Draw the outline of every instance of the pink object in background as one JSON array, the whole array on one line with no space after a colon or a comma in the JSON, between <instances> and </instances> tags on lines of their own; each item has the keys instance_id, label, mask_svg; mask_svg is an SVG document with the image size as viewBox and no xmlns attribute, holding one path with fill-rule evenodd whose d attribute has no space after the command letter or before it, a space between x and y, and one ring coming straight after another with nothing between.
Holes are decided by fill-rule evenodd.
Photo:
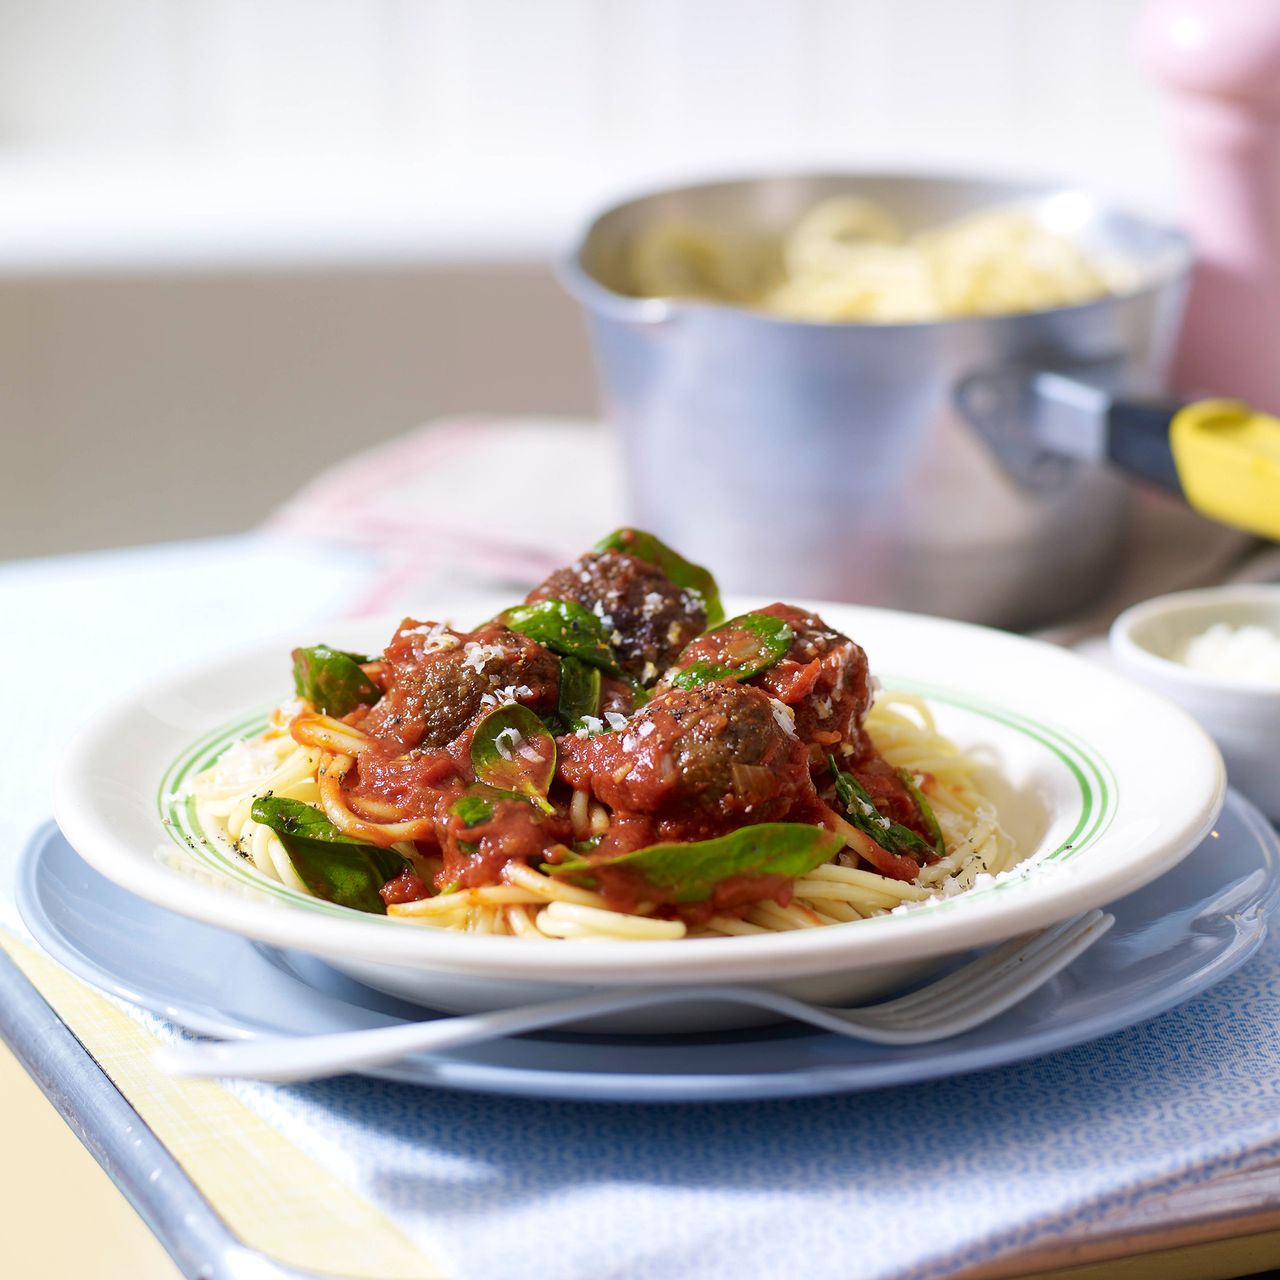
<instances>
[{"instance_id":1,"label":"pink object in background","mask_svg":"<svg viewBox=\"0 0 1280 1280\"><path fill-rule=\"evenodd\" d=\"M1168 92L1172 121L1182 159L1185 217L1198 254L1174 372L1174 381L1182 392L1228 394L1271 412L1280 412L1280 0L1152 0L1143 12L1139 28L1139 52L1146 66Z\"/></svg>"}]
</instances>

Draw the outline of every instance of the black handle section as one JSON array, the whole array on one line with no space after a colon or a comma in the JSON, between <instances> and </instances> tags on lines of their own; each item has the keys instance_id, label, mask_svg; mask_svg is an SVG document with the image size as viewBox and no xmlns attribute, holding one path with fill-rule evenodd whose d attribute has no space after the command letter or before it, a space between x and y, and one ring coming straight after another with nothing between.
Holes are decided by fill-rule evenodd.
<instances>
[{"instance_id":1,"label":"black handle section","mask_svg":"<svg viewBox=\"0 0 1280 1280\"><path fill-rule=\"evenodd\" d=\"M1106 452L1108 460L1122 470L1179 494L1182 490L1171 448L1169 434L1173 417L1182 406L1180 402L1161 399L1145 400L1116 400L1108 408L1106 414Z\"/></svg>"}]
</instances>

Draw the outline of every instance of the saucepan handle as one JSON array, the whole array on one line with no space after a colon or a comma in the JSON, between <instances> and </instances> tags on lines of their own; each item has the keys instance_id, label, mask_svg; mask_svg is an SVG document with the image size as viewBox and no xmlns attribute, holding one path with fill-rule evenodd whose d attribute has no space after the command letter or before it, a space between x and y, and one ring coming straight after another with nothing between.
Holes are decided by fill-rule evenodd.
<instances>
[{"instance_id":1,"label":"saucepan handle","mask_svg":"<svg viewBox=\"0 0 1280 1280\"><path fill-rule=\"evenodd\" d=\"M1107 413L1106 460L1126 472L1181 493L1194 509L1216 520L1274 540L1280 540L1280 419L1264 414L1237 400L1209 399L1172 406L1116 398Z\"/></svg>"},{"instance_id":2,"label":"saucepan handle","mask_svg":"<svg viewBox=\"0 0 1280 1280\"><path fill-rule=\"evenodd\" d=\"M1207 516L1273 540L1280 540L1280 419L1233 400L1202 400L1183 406L1173 417L1168 436L1182 490L1191 506Z\"/></svg>"},{"instance_id":3,"label":"saucepan handle","mask_svg":"<svg viewBox=\"0 0 1280 1280\"><path fill-rule=\"evenodd\" d=\"M958 385L955 396L960 411L1010 471L1025 485L1052 485L1057 470L1073 458L1105 462L1129 474L1183 495L1189 504L1204 515L1270 539L1280 540L1280 420L1233 399L1210 399L1187 402L1139 397L1111 390L1103 378L1093 379L1053 370L1004 368L972 374Z\"/></svg>"},{"instance_id":4,"label":"saucepan handle","mask_svg":"<svg viewBox=\"0 0 1280 1280\"><path fill-rule=\"evenodd\" d=\"M1113 399L1107 408L1103 447L1105 460L1122 471L1176 493L1184 492L1172 450L1171 425L1182 405L1158 399Z\"/></svg>"}]
</instances>

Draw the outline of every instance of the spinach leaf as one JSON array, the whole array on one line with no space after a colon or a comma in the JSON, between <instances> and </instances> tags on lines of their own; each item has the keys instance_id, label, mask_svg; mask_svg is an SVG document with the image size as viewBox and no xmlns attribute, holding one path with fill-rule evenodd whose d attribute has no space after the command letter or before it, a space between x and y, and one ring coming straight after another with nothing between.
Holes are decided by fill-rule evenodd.
<instances>
[{"instance_id":1,"label":"spinach leaf","mask_svg":"<svg viewBox=\"0 0 1280 1280\"><path fill-rule=\"evenodd\" d=\"M687 560L652 534L642 530L625 527L615 531L597 543L593 549L597 552L613 550L628 554L659 567L674 585L693 591L701 597L707 616L707 626L714 626L725 618L717 582L708 569Z\"/></svg>"},{"instance_id":2,"label":"spinach leaf","mask_svg":"<svg viewBox=\"0 0 1280 1280\"><path fill-rule=\"evenodd\" d=\"M464 794L450 806L449 813L462 819L464 827L468 828L488 822L492 819L494 812L493 805L481 796L473 794Z\"/></svg>"},{"instance_id":3,"label":"spinach leaf","mask_svg":"<svg viewBox=\"0 0 1280 1280\"><path fill-rule=\"evenodd\" d=\"M670 682L675 687L687 690L708 682L725 679L745 680L773 666L787 654L793 641L793 632L788 623L771 615L758 613L747 613L721 625L692 643L702 646L708 637L714 636L719 639L722 661L699 659L674 675Z\"/></svg>"},{"instance_id":4,"label":"spinach leaf","mask_svg":"<svg viewBox=\"0 0 1280 1280\"><path fill-rule=\"evenodd\" d=\"M550 599L531 604L513 606L500 614L495 620L510 629L524 634L561 656L574 658L588 665L618 676L623 676L601 619L576 601Z\"/></svg>"},{"instance_id":5,"label":"spinach leaf","mask_svg":"<svg viewBox=\"0 0 1280 1280\"><path fill-rule=\"evenodd\" d=\"M934 849L940 857L945 856L947 851L943 834L939 823L930 803L919 786L910 770L901 768L896 771L916 806L929 832L931 842Z\"/></svg>"},{"instance_id":6,"label":"spinach leaf","mask_svg":"<svg viewBox=\"0 0 1280 1280\"><path fill-rule=\"evenodd\" d=\"M546 797L555 773L556 761L556 741L537 715L525 706L513 703L495 709L481 721L474 734L470 754L471 763L478 781L499 789L516 792L530 800L546 814L555 810Z\"/></svg>"},{"instance_id":7,"label":"spinach leaf","mask_svg":"<svg viewBox=\"0 0 1280 1280\"><path fill-rule=\"evenodd\" d=\"M298 697L308 700L322 713L337 717L344 716L361 704L372 705L381 697L381 691L361 670L360 663L370 660L357 654L336 650L322 644L293 650L292 654L295 689Z\"/></svg>"},{"instance_id":8,"label":"spinach leaf","mask_svg":"<svg viewBox=\"0 0 1280 1280\"><path fill-rule=\"evenodd\" d=\"M410 864L394 851L353 840L334 827L320 810L296 800L270 796L255 799L250 809L253 820L271 828L277 834L297 873L310 892L323 899L369 913L386 914L386 907L378 891Z\"/></svg>"},{"instance_id":9,"label":"spinach leaf","mask_svg":"<svg viewBox=\"0 0 1280 1280\"><path fill-rule=\"evenodd\" d=\"M597 715L601 696L601 673L599 668L589 665L577 657L565 656L560 659L560 680L557 713L566 733L583 727L584 717Z\"/></svg>"},{"instance_id":10,"label":"spinach leaf","mask_svg":"<svg viewBox=\"0 0 1280 1280\"><path fill-rule=\"evenodd\" d=\"M454 801L449 809L449 813L460 818L466 829L486 823L492 819L499 804L505 801L514 801L524 804L528 798L514 791L503 790L480 783L471 787Z\"/></svg>"},{"instance_id":11,"label":"spinach leaf","mask_svg":"<svg viewBox=\"0 0 1280 1280\"><path fill-rule=\"evenodd\" d=\"M631 870L679 904L709 899L717 883L733 876L779 875L794 878L829 860L845 845L841 837L820 827L799 823L765 823L738 829L725 836L700 842L659 844L600 860L576 856L556 864L542 864L542 871L552 875L586 878L602 867L619 867Z\"/></svg>"},{"instance_id":12,"label":"spinach leaf","mask_svg":"<svg viewBox=\"0 0 1280 1280\"><path fill-rule=\"evenodd\" d=\"M909 856L923 866L935 853L934 848L911 829L883 817L876 810L869 794L853 775L840 770L833 755L828 754L828 766L834 780L837 796L844 807L851 823L884 849L891 853Z\"/></svg>"}]
</instances>

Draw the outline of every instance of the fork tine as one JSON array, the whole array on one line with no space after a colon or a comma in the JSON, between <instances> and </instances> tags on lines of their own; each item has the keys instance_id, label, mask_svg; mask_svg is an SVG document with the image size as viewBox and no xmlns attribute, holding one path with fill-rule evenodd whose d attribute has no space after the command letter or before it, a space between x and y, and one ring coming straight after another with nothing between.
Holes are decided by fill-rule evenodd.
<instances>
[{"instance_id":1,"label":"fork tine","mask_svg":"<svg viewBox=\"0 0 1280 1280\"><path fill-rule=\"evenodd\" d=\"M912 1011L922 1004L932 1003L948 996L957 989L967 990L990 973L1001 973L1022 963L1025 956L1038 954L1044 947L1055 945L1060 936L1088 926L1093 921L1101 917L1102 912L1095 910L1032 935L1021 935L987 952L944 977L907 994L867 1008L866 1012L874 1012L878 1015Z\"/></svg>"},{"instance_id":2,"label":"fork tine","mask_svg":"<svg viewBox=\"0 0 1280 1280\"><path fill-rule=\"evenodd\" d=\"M1114 917L1093 911L1065 928L1060 926L1048 932L1054 936L1055 947L1040 952L1040 961L1024 967L1015 981L999 986L984 986L982 1001L966 1001L959 1015L953 1011L897 1024L887 1019L883 1025L876 1017L877 1007L843 1009L809 1003L778 992L746 988L703 988L700 995L731 999L772 1010L808 1024L848 1038L873 1043L906 1046L942 1039L965 1032L1003 1013L1072 962L1114 923Z\"/></svg>"},{"instance_id":3,"label":"fork tine","mask_svg":"<svg viewBox=\"0 0 1280 1280\"><path fill-rule=\"evenodd\" d=\"M975 966L966 976L965 982L941 991L928 987L914 994L920 997L904 1008L891 1001L867 1010L888 1023L908 1020L912 1022L933 1016L936 1010L960 1010L972 1001L982 1001L988 991L1000 989L1012 982L1017 982L1023 972L1036 971L1042 962L1048 962L1060 949L1072 946L1080 935L1089 932L1102 918L1101 911L1093 911L1026 939L1020 949L1004 948L1005 953L993 963L982 967Z\"/></svg>"},{"instance_id":4,"label":"fork tine","mask_svg":"<svg viewBox=\"0 0 1280 1280\"><path fill-rule=\"evenodd\" d=\"M956 1034L995 1017L1017 1003L1068 965L1112 926L1115 917L1092 911L1069 930L1056 930L1052 946L1042 947L1010 977L1008 968L998 975L993 974L978 982L952 1002L918 1006L908 1015L897 1014L881 1020L876 1009L867 1010L860 1021L864 1026L874 1024L877 1029L903 1038L897 1042L908 1043L936 1038L944 1034Z\"/></svg>"}]
</instances>

